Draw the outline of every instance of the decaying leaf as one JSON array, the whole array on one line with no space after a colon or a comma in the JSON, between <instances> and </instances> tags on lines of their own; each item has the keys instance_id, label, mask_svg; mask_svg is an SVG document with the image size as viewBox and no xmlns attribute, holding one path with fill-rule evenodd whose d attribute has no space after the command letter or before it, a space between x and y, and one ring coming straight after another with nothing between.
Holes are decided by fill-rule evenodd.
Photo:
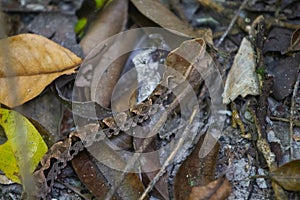
<instances>
[{"instance_id":1,"label":"decaying leaf","mask_svg":"<svg viewBox=\"0 0 300 200\"><path fill-rule=\"evenodd\" d=\"M300 160L294 160L290 162L289 162L278 168L270 173L271 179L278 183L281 186L285 189L291 191L299 192L300 190Z\"/></svg>"},{"instance_id":2,"label":"decaying leaf","mask_svg":"<svg viewBox=\"0 0 300 200\"><path fill-rule=\"evenodd\" d=\"M47 146L43 140L39 133L31 123L24 117L17 112L2 108L0 108L0 126L2 126L4 130L8 140L4 144L0 145L0 168L5 174L9 178L15 182L21 183L21 179L20 168L25 166L29 166L29 171L32 173L38 164L40 160L47 151Z\"/></svg>"},{"instance_id":3,"label":"decaying leaf","mask_svg":"<svg viewBox=\"0 0 300 200\"><path fill-rule=\"evenodd\" d=\"M256 67L254 51L249 40L244 38L241 43L240 47L236 56L235 57L233 64L229 72L225 85L223 96L223 103L227 104L236 99L240 94L243 98L248 95L259 95L259 84L257 75L255 71L255 67Z\"/></svg>"},{"instance_id":4,"label":"decaying leaf","mask_svg":"<svg viewBox=\"0 0 300 200\"><path fill-rule=\"evenodd\" d=\"M189 197L189 200L223 200L227 199L231 192L231 186L227 178L221 177L216 180L204 186L193 187L192 191Z\"/></svg>"},{"instance_id":5,"label":"decaying leaf","mask_svg":"<svg viewBox=\"0 0 300 200\"><path fill-rule=\"evenodd\" d=\"M44 88L56 78L64 74L68 74L73 73L77 66L81 63L81 59L67 49L64 48L52 41L39 35L29 34L22 34L10 37L7 39L0 40L0 46L4 46L8 45L9 52L1 52L0 59L0 84L1 88L0 95L0 102L10 107L14 107L22 104L32 99L42 92Z\"/></svg>"}]
</instances>

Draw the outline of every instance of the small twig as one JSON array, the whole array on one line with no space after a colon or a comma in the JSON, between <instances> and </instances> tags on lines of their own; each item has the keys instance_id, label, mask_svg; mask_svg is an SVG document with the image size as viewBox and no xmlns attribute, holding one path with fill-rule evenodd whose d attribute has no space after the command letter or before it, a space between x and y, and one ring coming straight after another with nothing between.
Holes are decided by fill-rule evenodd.
<instances>
[{"instance_id":1,"label":"small twig","mask_svg":"<svg viewBox=\"0 0 300 200\"><path fill-rule=\"evenodd\" d=\"M300 28L300 25L299 24L295 24L287 22L282 21L277 19L273 17L266 17L265 20L266 20L266 24L268 24L268 26L275 26L282 27L290 29L294 29L295 30L299 28Z\"/></svg>"},{"instance_id":2,"label":"small twig","mask_svg":"<svg viewBox=\"0 0 300 200\"><path fill-rule=\"evenodd\" d=\"M298 76L296 83L295 82L293 93L291 99L290 116L289 121L290 141L290 152L291 160L293 160L293 156L294 154L292 146L293 142L293 138L294 132L293 128L294 124L294 113L296 112L295 105L295 97L297 92L299 88L300 77L300 73L298 73ZM300 64L299 67L298 72L300 71Z\"/></svg>"},{"instance_id":3,"label":"small twig","mask_svg":"<svg viewBox=\"0 0 300 200\"><path fill-rule=\"evenodd\" d=\"M238 18L241 11L244 7L248 1L249 0L244 0L242 4L240 6L237 12L231 21L228 27L220 39L216 45L217 48L221 45L225 38L228 34L232 28Z\"/></svg>"},{"instance_id":4,"label":"small twig","mask_svg":"<svg viewBox=\"0 0 300 200\"><path fill-rule=\"evenodd\" d=\"M273 120L284 122L288 122L289 124L290 120L289 119L280 117L270 116L270 119ZM299 127L300 127L300 121L298 120L293 120L293 125Z\"/></svg>"}]
</instances>

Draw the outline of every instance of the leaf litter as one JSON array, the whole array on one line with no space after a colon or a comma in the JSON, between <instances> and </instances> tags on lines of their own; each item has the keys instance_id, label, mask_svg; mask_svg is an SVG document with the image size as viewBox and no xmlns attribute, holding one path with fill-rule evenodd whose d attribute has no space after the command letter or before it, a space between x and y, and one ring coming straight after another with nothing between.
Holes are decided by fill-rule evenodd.
<instances>
[{"instance_id":1,"label":"leaf litter","mask_svg":"<svg viewBox=\"0 0 300 200\"><path fill-rule=\"evenodd\" d=\"M263 161L256 162L254 158L255 158L257 152L253 147L249 139L241 138L237 130L231 129L228 133L224 135L220 138L221 148L217 162L217 170L216 174L220 177L224 175L224 171L227 177L232 185L232 191L229 199L246 198L274 198L273 194L270 191L270 189L262 189L258 187L254 183L250 178L254 175L258 173L257 169L255 166L259 165L264 166ZM288 40L287 45L282 46L278 45L279 49L272 49L273 45L269 43L269 47L264 49L263 54L260 54L257 48L256 43L253 43L255 49L251 51L256 51L257 61L259 62L264 59L268 68L259 72L262 77L267 73L274 76L274 83L275 83L271 92L272 97L269 97L269 99L273 97L276 99L271 100L275 103L270 105L270 109L274 111L271 113L276 113L276 109L281 112L285 112L279 109L283 108L287 108L287 111L289 111L289 99L293 90L295 84L298 71L296 66L298 61L297 58L297 54L293 53L293 51L297 53L297 49L293 49L293 47L297 47L297 39L295 39L296 35L295 34L283 40ZM247 105L251 105L254 101L260 98L260 96L254 97L249 95L245 97L232 98L237 105L237 111L240 111L239 116L241 117L241 121L244 125L245 131L253 134L253 140L255 140L255 128L253 128L253 119L246 114L249 113ZM169 16L173 13L166 10L169 9L161 8L165 10L161 12L168 16L166 20L170 18L175 19L170 21L174 23L170 25L164 22L164 16L159 18L161 19L157 21L157 17L161 14L152 9L152 14L151 15L137 5L141 2L136 1L132 1L135 6L137 6L141 13L143 13L145 18L147 18L166 28L171 26L178 30L178 27L185 27L188 33L193 35L195 34L198 36L194 31L190 32L191 28L188 28L176 19ZM254 10L262 13L261 7L269 11L276 11L277 7L269 2L262 2L254 5L248 4L245 8L242 13L238 18L239 19L243 18L245 22L249 19L243 17L250 13ZM287 19L296 21L298 19L294 18L297 8L296 6L290 6L293 4L297 4L297 2L291 2L285 2L279 5L281 15L287 15L287 8L291 9L292 13ZM229 13L229 15L224 15L224 12L228 12L228 5L231 9L238 6L238 3L229 5L225 3L221 4L211 4L206 4L206 9L219 7L221 6L227 9L216 9L216 13L222 13L224 17L230 18L232 15L232 9ZM269 12L267 12L266 22L269 23L268 26L272 26L276 25L281 27L286 30L284 26L288 26L290 30L291 29L295 29L293 25L288 22L281 23L282 17L279 21L270 21L277 17L275 12L274 12L275 16L271 16ZM273 116L266 115L264 120L268 123L260 123L263 121L259 121L259 124L261 124L263 129L267 128L266 132L270 129L272 124L273 120L278 120L283 122L281 123L286 123L286 118L277 118ZM239 181L234 181L236 180L229 175L239 176L241 174L245 174L244 178L248 183L246 188L244 188L247 192L238 194L238 190L240 190ZM277 159L276 162L282 164L288 162L290 159L286 151L283 151L283 157L274 151ZM290 176L289 173L293 174L297 174L298 172L292 169L279 168L273 172L277 171L285 175ZM295 120L295 127L292 127L294 135L300 134ZM294 63L292 69L288 71L290 73L286 73L286 69L289 64L285 65L285 63ZM289 129L282 128L281 133L284 136L288 135ZM225 43L233 38L233 37L229 31L227 37L225 36ZM233 27L233 29L238 29L242 22L237 19L237 27ZM221 45L218 50L214 49L210 49L213 53L225 47ZM170 132L165 139L167 138L171 139L174 135ZM272 33L271 37L268 38L271 39L279 35L276 33ZM199 11L194 11L189 15L200 16L196 14ZM291 197L298 197L293 193L286 193ZM293 147L297 148L297 144L296 141L292 141ZM297 119L298 115L297 114L293 115L291 120ZM274 175L273 178L274 180L282 177L280 176ZM286 186L284 182L280 184L284 187L290 189L290 187ZM280 60L280 64L276 69L276 64L278 60ZM258 154L258 160L263 160L261 155ZM285 89L276 89L277 86L281 86ZM194 199L201 198L198 193ZM240 38L245 36L239 31ZM268 99L268 94L261 94L267 97L263 99ZM263 4L267 6L259 7L258 4ZM276 195L279 195L280 190L276 190ZM252 72L255 76L256 71L252 70ZM282 37L278 37L278 40L284 39ZM221 190L223 195L227 192ZM267 180L267 185L272 185ZM221 59L229 59L221 56ZM230 124L226 122L226 126L230 126ZM281 139L277 140L272 141L280 142ZM162 195L166 198L166 192ZM44 9L49 9L49 7L45 6ZM296 104L297 107L297 98L295 98ZM174 11L179 11L178 7ZM166 181L171 179L164 179L162 179ZM278 187L272 184L274 188ZM182 17L182 13L178 15ZM236 46L240 46L240 44L236 44ZM290 117L287 113L286 117ZM172 196L172 189L171 191L170 195ZM181 6L180 3L176 6ZM250 40L253 35L250 35ZM273 108L272 105L277 105ZM224 65L224 72L226 68ZM290 181L284 180L288 183ZM212 27L213 30L216 27ZM259 114L258 117L262 117ZM278 145L282 147L284 145ZM179 178L179 184L181 181ZM209 188L208 184L206 188ZM161 24L160 20L163 21ZM194 182L189 182L192 184ZM145 187L148 185L146 183ZM213 190L217 191L218 189ZM56 6L54 3L54 7ZM289 43L291 40L291 44ZM282 78L285 76L286 78ZM295 97L298 95L294 95ZM280 132L276 131L280 134ZM150 194L155 196L154 194ZM219 169L222 168L223 170Z\"/></svg>"}]
</instances>

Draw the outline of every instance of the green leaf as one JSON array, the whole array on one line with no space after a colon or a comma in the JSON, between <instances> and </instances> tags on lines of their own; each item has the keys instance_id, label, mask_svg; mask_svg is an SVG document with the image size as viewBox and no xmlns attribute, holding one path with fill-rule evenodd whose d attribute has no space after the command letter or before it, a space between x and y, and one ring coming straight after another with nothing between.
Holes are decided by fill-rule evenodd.
<instances>
[{"instance_id":1,"label":"green leaf","mask_svg":"<svg viewBox=\"0 0 300 200\"><path fill-rule=\"evenodd\" d=\"M87 18L84 17L84 18L79 19L75 26L75 33L78 35L83 34L84 29L87 23Z\"/></svg>"},{"instance_id":2,"label":"green leaf","mask_svg":"<svg viewBox=\"0 0 300 200\"><path fill-rule=\"evenodd\" d=\"M103 7L107 0L95 0L96 6L95 5L96 9L97 10Z\"/></svg>"},{"instance_id":3,"label":"green leaf","mask_svg":"<svg viewBox=\"0 0 300 200\"><path fill-rule=\"evenodd\" d=\"M29 170L31 174L35 169L41 159L48 149L40 134L35 128L29 121L29 120L20 114L14 111L2 108L0 108L0 124L5 132L7 140L4 144L0 145L0 170L2 170L8 178L17 183L21 183L21 178L20 169L25 166L29 166L27 170Z\"/></svg>"}]
</instances>

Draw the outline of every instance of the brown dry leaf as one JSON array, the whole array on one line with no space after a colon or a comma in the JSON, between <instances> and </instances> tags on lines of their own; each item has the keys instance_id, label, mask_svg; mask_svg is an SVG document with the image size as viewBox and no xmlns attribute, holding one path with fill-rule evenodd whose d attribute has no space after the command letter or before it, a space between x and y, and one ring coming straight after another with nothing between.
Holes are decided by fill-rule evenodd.
<instances>
[{"instance_id":1,"label":"brown dry leaf","mask_svg":"<svg viewBox=\"0 0 300 200\"><path fill-rule=\"evenodd\" d=\"M300 191L300 160L294 160L290 162L289 162L278 168L270 173L271 179L278 183L281 186L286 190L298 192Z\"/></svg>"},{"instance_id":2,"label":"brown dry leaf","mask_svg":"<svg viewBox=\"0 0 300 200\"><path fill-rule=\"evenodd\" d=\"M198 142L195 148L188 158L183 162L178 171L175 178L175 182L174 186L175 196L177 200L182 200L187 199L191 194L192 187L196 185L205 185L209 183L214 180L214 177L216 165L216 160L220 146L217 142L214 147L207 156L203 158L199 158L199 151L203 143L205 136L203 135Z\"/></svg>"},{"instance_id":3,"label":"brown dry leaf","mask_svg":"<svg viewBox=\"0 0 300 200\"><path fill-rule=\"evenodd\" d=\"M195 88L194 82L195 83L199 82L199 69L194 68L190 68L192 62L194 63L197 58L201 58L201 63L205 66L208 56L206 58L205 54L206 46L206 42L201 38L196 38L196 39L184 41L180 46L174 50L167 56L165 65L175 70L175 72L170 71L166 71L163 76L163 80L167 82L168 87L173 88L184 81L181 76L182 75L187 78ZM192 53L186 53L188 52L194 52ZM170 76L173 79L169 79Z\"/></svg>"},{"instance_id":4,"label":"brown dry leaf","mask_svg":"<svg viewBox=\"0 0 300 200\"><path fill-rule=\"evenodd\" d=\"M223 177L221 177L216 180L204 186L193 187L192 191L189 197L189 200L223 200L227 199L231 192L231 186L227 178Z\"/></svg>"},{"instance_id":5,"label":"brown dry leaf","mask_svg":"<svg viewBox=\"0 0 300 200\"><path fill-rule=\"evenodd\" d=\"M127 22L128 8L128 0L115 0L109 2L107 6L100 10L93 23L89 28L83 39L82 39L80 43L82 47L85 56L98 44L102 42L109 37L114 35L124 30Z\"/></svg>"},{"instance_id":6,"label":"brown dry leaf","mask_svg":"<svg viewBox=\"0 0 300 200\"><path fill-rule=\"evenodd\" d=\"M158 1L140 0L131 0L131 1L140 12L148 18L157 24L164 28L169 29L177 34L186 35L184 36L193 37L200 37L200 35L196 32L192 30L192 28L178 18L169 10L162 4Z\"/></svg>"},{"instance_id":7,"label":"brown dry leaf","mask_svg":"<svg viewBox=\"0 0 300 200\"><path fill-rule=\"evenodd\" d=\"M0 83L1 87L0 96L0 103L4 104L10 107L14 107L22 104L32 99L42 92L46 86L58 77L64 74L72 74L77 67L81 63L81 59L67 49L64 48L52 41L42 36L31 34L21 34L19 35L10 37L7 39L2 39L0 42L0 46L8 45L9 49L9 52L1 52L0 59Z\"/></svg>"},{"instance_id":8,"label":"brown dry leaf","mask_svg":"<svg viewBox=\"0 0 300 200\"><path fill-rule=\"evenodd\" d=\"M139 195L143 192L144 188L143 184L139 177L138 173L127 173L122 177L123 173L121 169L125 169L126 165L126 160L120 156L124 151L118 152L109 144L106 144L106 140L95 142L96 139L91 137L94 133L98 131L99 124L90 124L77 131L78 136L85 145L91 154L89 162L94 163L98 167L94 171L97 175L98 178L102 176L105 177L105 182L110 185L110 190L117 189L116 193L120 198L125 200L138 199ZM87 183L84 181L92 181L89 179L82 179L83 183L89 186L94 183L88 182ZM78 168L82 167L83 163L81 162L77 162L74 168ZM84 170L80 170L78 176L84 176L85 172ZM85 163L88 161L86 159ZM134 171L137 172L137 170Z\"/></svg>"},{"instance_id":9,"label":"brown dry leaf","mask_svg":"<svg viewBox=\"0 0 300 200\"><path fill-rule=\"evenodd\" d=\"M92 160L88 153L89 152L83 151L76 156L75 156L73 160L72 161L72 165L76 173L80 179L92 193L98 199L104 199L109 190L109 188L108 183L103 175L102 175L97 166ZM114 197L113 196L113 200L118 198Z\"/></svg>"}]
</instances>

